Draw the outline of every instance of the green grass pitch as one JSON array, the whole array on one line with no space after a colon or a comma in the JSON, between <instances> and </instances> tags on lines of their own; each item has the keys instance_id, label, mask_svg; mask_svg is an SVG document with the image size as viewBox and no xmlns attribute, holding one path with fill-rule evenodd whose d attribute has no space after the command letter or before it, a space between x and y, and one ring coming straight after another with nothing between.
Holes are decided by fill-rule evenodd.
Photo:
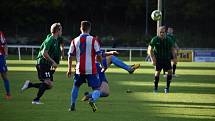
<instances>
[{"instance_id":1,"label":"green grass pitch","mask_svg":"<svg viewBox=\"0 0 215 121\"><path fill-rule=\"evenodd\" d=\"M29 79L35 82L39 82L37 79L37 75L35 67L35 61L27 60L7 60L9 70L8 75L10 81L13 100L4 100L4 93L5 93L2 80L0 84L0 121L215 121L215 63L209 63L179 62L177 72L178 77L173 78L169 94L164 94L165 82L165 78L160 77L159 90L157 94L153 94L153 72L154 74L153 66L149 63L141 61L129 62L126 61L127 64L140 63L142 67L136 71L132 75L121 69L114 66L108 69L106 74L109 81L111 95L106 98L100 98L97 102L98 112L92 112L90 106L85 102L81 102L80 100L84 92L91 90L84 84L80 89L76 112L68 112L71 90L73 84L73 80L66 77L66 72L67 68L66 61L62 62L54 76L55 80L53 89L47 91L42 98L41 101L45 103L44 105L32 105L31 102L37 92L36 88L27 90L23 93L20 93L20 89L25 80ZM133 93L125 93L129 88Z\"/></svg>"}]
</instances>

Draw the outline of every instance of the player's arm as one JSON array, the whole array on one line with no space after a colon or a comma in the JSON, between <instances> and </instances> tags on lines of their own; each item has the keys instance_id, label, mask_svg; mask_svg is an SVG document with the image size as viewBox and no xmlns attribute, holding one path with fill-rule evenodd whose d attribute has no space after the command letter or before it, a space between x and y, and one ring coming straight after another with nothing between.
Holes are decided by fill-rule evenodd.
<instances>
[{"instance_id":1,"label":"player's arm","mask_svg":"<svg viewBox=\"0 0 215 121\"><path fill-rule=\"evenodd\" d=\"M67 76L70 77L71 77L72 73L72 56L69 56L68 59L68 65Z\"/></svg>"},{"instance_id":2,"label":"player's arm","mask_svg":"<svg viewBox=\"0 0 215 121\"><path fill-rule=\"evenodd\" d=\"M151 59L153 65L156 65L156 59L151 45L149 45L148 48L147 52Z\"/></svg>"},{"instance_id":3,"label":"player's arm","mask_svg":"<svg viewBox=\"0 0 215 121\"><path fill-rule=\"evenodd\" d=\"M173 61L176 65L177 63L177 61L176 48L174 47L171 48L173 59Z\"/></svg>"},{"instance_id":4,"label":"player's arm","mask_svg":"<svg viewBox=\"0 0 215 121\"><path fill-rule=\"evenodd\" d=\"M8 50L7 43L5 43L4 48L5 55L7 58L8 54Z\"/></svg>"},{"instance_id":5,"label":"player's arm","mask_svg":"<svg viewBox=\"0 0 215 121\"><path fill-rule=\"evenodd\" d=\"M63 41L60 45L61 51L61 60L63 60L65 56L64 53L64 45Z\"/></svg>"},{"instance_id":6,"label":"player's arm","mask_svg":"<svg viewBox=\"0 0 215 121\"><path fill-rule=\"evenodd\" d=\"M107 51L109 52L105 52L106 57L107 56L112 55L118 55L120 53L116 51Z\"/></svg>"},{"instance_id":7,"label":"player's arm","mask_svg":"<svg viewBox=\"0 0 215 121\"><path fill-rule=\"evenodd\" d=\"M44 47L42 51L42 54L44 58L52 64L52 68L55 69L57 68L57 63L52 59L48 53L49 50L52 45L53 47L53 42L49 40L45 40Z\"/></svg>"},{"instance_id":8,"label":"player's arm","mask_svg":"<svg viewBox=\"0 0 215 121\"><path fill-rule=\"evenodd\" d=\"M67 61L68 65L67 76L70 77L71 77L72 73L72 58L73 60L72 56L75 56L76 47L75 46L74 40L72 40L70 46L68 53L68 63Z\"/></svg>"},{"instance_id":9,"label":"player's arm","mask_svg":"<svg viewBox=\"0 0 215 121\"><path fill-rule=\"evenodd\" d=\"M44 50L42 54L43 54L43 57L47 60L52 63L52 66L55 70L57 67L57 63L49 56L48 51L49 50Z\"/></svg>"}]
</instances>

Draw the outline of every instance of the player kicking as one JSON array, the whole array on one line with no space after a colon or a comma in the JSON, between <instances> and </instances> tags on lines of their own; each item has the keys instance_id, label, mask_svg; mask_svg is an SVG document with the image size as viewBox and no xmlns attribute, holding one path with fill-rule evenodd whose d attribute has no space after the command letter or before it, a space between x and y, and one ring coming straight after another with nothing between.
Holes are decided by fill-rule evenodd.
<instances>
[{"instance_id":1,"label":"player kicking","mask_svg":"<svg viewBox=\"0 0 215 121\"><path fill-rule=\"evenodd\" d=\"M9 81L7 77L7 70L8 72L7 68L6 59L5 59L8 55L8 50L7 45L3 32L0 31L0 70L1 76L4 82L4 86L6 91L5 99L9 99L13 98L11 96L10 90L10 86Z\"/></svg>"},{"instance_id":2,"label":"player kicking","mask_svg":"<svg viewBox=\"0 0 215 121\"><path fill-rule=\"evenodd\" d=\"M85 84L87 79L88 85L88 86L92 88L93 89L92 96L89 100L89 104L92 108L92 109L94 113L97 109L97 108L95 104L96 100L100 97L101 92L99 89L100 83L96 67L96 58L97 56L99 62L101 65L102 59L100 48L100 47L95 37L94 37L89 34L91 30L91 23L88 21L83 21L82 20L80 29L81 33L80 36L77 37L73 40L72 40L68 54L68 70L67 74L70 78L72 74L72 61L73 57L71 56L75 56L76 60L76 66L73 86L71 94L71 102L69 111L75 111L76 109L76 101L78 96L79 88L84 82Z\"/></svg>"},{"instance_id":3,"label":"player kicking","mask_svg":"<svg viewBox=\"0 0 215 121\"><path fill-rule=\"evenodd\" d=\"M21 91L23 91L29 88L33 88L31 87L37 88L39 89L37 94L36 98L33 99L32 104L42 104L44 103L40 102L40 99L46 90L51 89L53 85L53 75L59 63L61 57L61 53L63 48L59 47L62 45L63 41L61 37L62 33L62 27L60 23L55 23L50 27L51 35L50 33L40 47L40 49L37 58L37 63L36 68L38 73L38 77L41 82L42 83L32 83L28 80L26 81L21 89Z\"/></svg>"},{"instance_id":4,"label":"player kicking","mask_svg":"<svg viewBox=\"0 0 215 121\"><path fill-rule=\"evenodd\" d=\"M108 52L103 52L103 57L102 62L105 68L105 69L109 68L112 63L117 66L126 70L130 73L128 74L133 74L133 73L136 69L140 67L140 64L135 64L131 66L130 66L126 64L121 60L116 57L115 55L116 55L120 54L116 51L110 51ZM97 62L97 71L99 74L99 78L101 82L101 84L99 90L101 91L101 95L99 96L104 97L110 96L109 95L109 87L108 82L105 75L105 71L102 71L102 69ZM83 96L82 101L86 101L90 98L92 97L92 93L86 92L85 91L84 98Z\"/></svg>"}]
</instances>

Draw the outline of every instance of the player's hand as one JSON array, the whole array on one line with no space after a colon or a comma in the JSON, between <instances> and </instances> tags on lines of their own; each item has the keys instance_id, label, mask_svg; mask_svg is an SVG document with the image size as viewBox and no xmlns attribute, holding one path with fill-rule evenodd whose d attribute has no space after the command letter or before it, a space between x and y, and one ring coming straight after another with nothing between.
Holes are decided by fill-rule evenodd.
<instances>
[{"instance_id":1,"label":"player's hand","mask_svg":"<svg viewBox=\"0 0 215 121\"><path fill-rule=\"evenodd\" d=\"M156 60L154 59L152 59L152 63L154 67L156 64Z\"/></svg>"},{"instance_id":2,"label":"player's hand","mask_svg":"<svg viewBox=\"0 0 215 121\"><path fill-rule=\"evenodd\" d=\"M102 67L101 72L105 72L107 69L107 68Z\"/></svg>"},{"instance_id":3,"label":"player's hand","mask_svg":"<svg viewBox=\"0 0 215 121\"><path fill-rule=\"evenodd\" d=\"M58 65L56 62L53 62L52 64L52 68L56 69Z\"/></svg>"},{"instance_id":4,"label":"player's hand","mask_svg":"<svg viewBox=\"0 0 215 121\"><path fill-rule=\"evenodd\" d=\"M73 71L69 70L67 72L67 77L70 78L72 76L72 72Z\"/></svg>"},{"instance_id":5,"label":"player's hand","mask_svg":"<svg viewBox=\"0 0 215 121\"><path fill-rule=\"evenodd\" d=\"M114 55L118 55L120 53L116 51L112 51L113 56Z\"/></svg>"},{"instance_id":6,"label":"player's hand","mask_svg":"<svg viewBox=\"0 0 215 121\"><path fill-rule=\"evenodd\" d=\"M175 64L177 64L177 59L175 57L173 60L174 65Z\"/></svg>"}]
</instances>

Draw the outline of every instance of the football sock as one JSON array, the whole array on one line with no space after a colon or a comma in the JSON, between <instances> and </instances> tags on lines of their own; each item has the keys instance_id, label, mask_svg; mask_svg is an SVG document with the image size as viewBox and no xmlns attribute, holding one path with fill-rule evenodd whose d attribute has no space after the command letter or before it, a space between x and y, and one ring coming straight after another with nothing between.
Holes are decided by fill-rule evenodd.
<instances>
[{"instance_id":1,"label":"football sock","mask_svg":"<svg viewBox=\"0 0 215 121\"><path fill-rule=\"evenodd\" d=\"M48 85L44 83L41 83L38 91L37 96L34 100L35 101L41 100L40 99L46 90L46 89Z\"/></svg>"},{"instance_id":2,"label":"football sock","mask_svg":"<svg viewBox=\"0 0 215 121\"><path fill-rule=\"evenodd\" d=\"M39 88L42 83L29 83L28 88L34 87L35 88Z\"/></svg>"},{"instance_id":3,"label":"football sock","mask_svg":"<svg viewBox=\"0 0 215 121\"><path fill-rule=\"evenodd\" d=\"M173 64L173 74L175 74L176 66L176 64Z\"/></svg>"},{"instance_id":4,"label":"football sock","mask_svg":"<svg viewBox=\"0 0 215 121\"><path fill-rule=\"evenodd\" d=\"M157 90L158 88L159 76L155 76L154 81L154 89Z\"/></svg>"},{"instance_id":5,"label":"football sock","mask_svg":"<svg viewBox=\"0 0 215 121\"><path fill-rule=\"evenodd\" d=\"M111 60L113 64L128 71L131 71L133 69L131 67L126 64L121 60L115 56L112 56Z\"/></svg>"},{"instance_id":6,"label":"football sock","mask_svg":"<svg viewBox=\"0 0 215 121\"><path fill-rule=\"evenodd\" d=\"M7 95L10 95L10 87L9 80L4 80L4 85Z\"/></svg>"},{"instance_id":7,"label":"football sock","mask_svg":"<svg viewBox=\"0 0 215 121\"><path fill-rule=\"evenodd\" d=\"M172 77L172 75L167 75L167 83L166 88L169 89Z\"/></svg>"},{"instance_id":8,"label":"football sock","mask_svg":"<svg viewBox=\"0 0 215 121\"><path fill-rule=\"evenodd\" d=\"M104 93L100 91L100 97L108 97L109 95L110 94ZM87 95L89 98L92 98L92 92Z\"/></svg>"},{"instance_id":9,"label":"football sock","mask_svg":"<svg viewBox=\"0 0 215 121\"><path fill-rule=\"evenodd\" d=\"M92 98L93 100L91 101L95 102L100 96L101 92L98 90L94 90L92 93Z\"/></svg>"},{"instance_id":10,"label":"football sock","mask_svg":"<svg viewBox=\"0 0 215 121\"><path fill-rule=\"evenodd\" d=\"M71 106L74 102L74 105L76 101L78 96L79 88L78 87L74 85L72 89L71 96Z\"/></svg>"}]
</instances>

